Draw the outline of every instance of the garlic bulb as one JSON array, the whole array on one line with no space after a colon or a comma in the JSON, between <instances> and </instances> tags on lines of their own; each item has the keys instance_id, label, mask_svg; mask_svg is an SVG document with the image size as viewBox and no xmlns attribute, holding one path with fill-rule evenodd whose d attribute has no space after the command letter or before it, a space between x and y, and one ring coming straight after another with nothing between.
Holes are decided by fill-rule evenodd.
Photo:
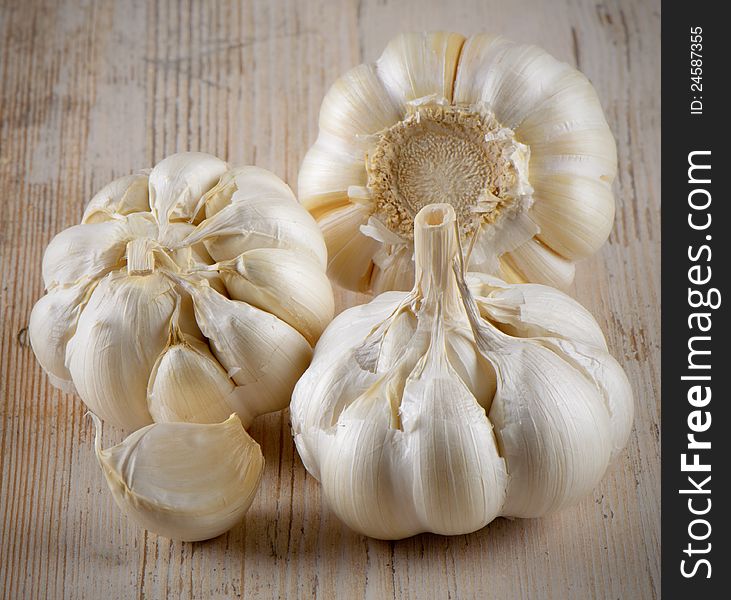
<instances>
[{"instance_id":1,"label":"garlic bulb","mask_svg":"<svg viewBox=\"0 0 731 600\"><path fill-rule=\"evenodd\" d=\"M286 407L295 383L311 359L312 346L334 313L332 290L325 274L326 247L314 220L297 201L287 185L271 173L256 167L233 168L215 157L201 152L171 155L149 171L119 178L101 190L88 204L81 223L61 232L50 242L43 259L43 278L48 293L35 304L28 329L35 354L54 385L67 391L76 391L89 408L103 419L132 431L156 421L220 422L235 411L246 426L254 416Z\"/></svg>"},{"instance_id":2,"label":"garlic bulb","mask_svg":"<svg viewBox=\"0 0 731 600\"><path fill-rule=\"evenodd\" d=\"M376 63L356 66L336 82L324 98L319 119L320 135L304 159L299 176L298 197L320 223L328 247L330 278L347 288L361 291L408 290L413 280L413 220L420 208L434 202L450 202L458 215L463 248L471 247L468 270L496 274L511 282L535 282L564 287L574 279L574 261L594 253L607 238L615 215L611 185L616 173L616 147L593 87L582 74L536 47L514 43L499 36L477 35L466 38L453 32L402 34L390 42Z\"/></svg>"},{"instance_id":3,"label":"garlic bulb","mask_svg":"<svg viewBox=\"0 0 731 600\"><path fill-rule=\"evenodd\" d=\"M425 531L457 535L477 530L498 516L537 517L579 501L600 481L610 461L625 445L631 428L633 411L631 390L623 370L609 354L598 324L584 308L560 291L539 284L510 284L483 274L470 274L466 283L462 276L455 209L450 204L434 204L421 209L414 221L416 281L411 292L385 292L367 304L348 309L335 318L319 340L311 364L295 388L290 412L297 449L308 471L321 482L326 499L339 517L355 530L376 538L397 539Z\"/></svg>"},{"instance_id":4,"label":"garlic bulb","mask_svg":"<svg viewBox=\"0 0 731 600\"><path fill-rule=\"evenodd\" d=\"M137 430L117 446L103 450L100 442L101 421L92 414L96 428L95 452L115 501L121 510L150 531L169 538L185 541L197 541L217 537L240 521L252 502L263 471L264 459L259 446L245 431L239 418L234 414L221 423L207 424L185 423L156 423Z\"/></svg>"}]
</instances>

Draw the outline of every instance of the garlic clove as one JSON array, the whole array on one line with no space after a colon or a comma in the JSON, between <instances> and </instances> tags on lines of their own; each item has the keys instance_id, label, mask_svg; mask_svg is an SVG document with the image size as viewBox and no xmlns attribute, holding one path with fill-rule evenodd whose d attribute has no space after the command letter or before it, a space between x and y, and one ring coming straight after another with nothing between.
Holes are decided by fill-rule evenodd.
<instances>
[{"instance_id":1,"label":"garlic clove","mask_svg":"<svg viewBox=\"0 0 731 600\"><path fill-rule=\"evenodd\" d=\"M202 223L185 239L185 244L191 245L203 241L213 260L222 261L234 258L249 250L257 248L283 248L303 253L316 263L325 266L327 261L327 251L317 224L308 212L292 198L279 195L250 196L239 201L235 193L231 203Z\"/></svg>"},{"instance_id":2,"label":"garlic clove","mask_svg":"<svg viewBox=\"0 0 731 600\"><path fill-rule=\"evenodd\" d=\"M497 375L491 363L475 349L471 329L464 324L456 324L447 325L450 329L445 343L448 361L451 367L465 385L480 406L489 411L497 386Z\"/></svg>"},{"instance_id":3,"label":"garlic clove","mask_svg":"<svg viewBox=\"0 0 731 600\"><path fill-rule=\"evenodd\" d=\"M291 404L290 409L298 447L309 472L320 480L319 464L313 459L307 459L319 455L318 447L320 440L317 435L309 436L308 431L327 429L334 425L344 406L348 405L373 384L379 376L369 371L348 369L349 365L343 356L352 356L353 348L359 345L375 327L392 313L394 307L407 295L401 292L386 292L367 304L355 306L335 317L319 340L314 353L312 365L298 381L292 397L299 400ZM391 367L404 349L404 340L413 336L413 324L404 319L395 330L390 344L386 342L382 351L381 370Z\"/></svg>"},{"instance_id":4,"label":"garlic clove","mask_svg":"<svg viewBox=\"0 0 731 600\"><path fill-rule=\"evenodd\" d=\"M298 197L303 206L317 219L323 214L333 209L349 204L348 189L352 186L365 186L367 182L367 175L362 151L358 151L323 131L315 143L308 151L303 161L298 178Z\"/></svg>"},{"instance_id":5,"label":"garlic clove","mask_svg":"<svg viewBox=\"0 0 731 600\"><path fill-rule=\"evenodd\" d=\"M177 222L168 224L168 242L172 244L174 249L169 250L168 254L175 264L184 272L195 272L196 276L207 280L210 285L220 293L226 295L227 293L225 285L217 270L207 269L206 267L215 264L203 242L190 245L183 245L183 240L195 230L195 226L189 223ZM189 310L183 312L192 316L192 305L190 299L185 292L181 292L184 303ZM195 331L187 327L186 332L191 333ZM199 331L196 337L201 337Z\"/></svg>"},{"instance_id":6,"label":"garlic clove","mask_svg":"<svg viewBox=\"0 0 731 600\"><path fill-rule=\"evenodd\" d=\"M601 129L570 131L559 139L554 139L549 142L532 144L531 152L530 172L537 177L543 177L558 173L598 179L608 184L614 181L616 174L616 144L607 126Z\"/></svg>"},{"instance_id":7,"label":"garlic clove","mask_svg":"<svg viewBox=\"0 0 731 600\"><path fill-rule=\"evenodd\" d=\"M570 84L564 87L521 122L516 131L521 140L531 147L531 172L538 174L547 174L558 171L599 178L609 183L613 181L617 170L616 146L595 90L584 77L574 77Z\"/></svg>"},{"instance_id":8,"label":"garlic clove","mask_svg":"<svg viewBox=\"0 0 731 600\"><path fill-rule=\"evenodd\" d=\"M497 390L487 417L494 425L501 455L505 459L509 476L506 499L502 514L515 517L538 517L574 504L591 492L601 479L608 465L612 450L610 415L599 387L577 363L576 357L559 346L559 351L541 339L522 339L508 336L480 318L477 304L460 272L456 269L457 281L464 308L473 331L476 347L492 364L497 374Z\"/></svg>"},{"instance_id":9,"label":"garlic clove","mask_svg":"<svg viewBox=\"0 0 731 600\"><path fill-rule=\"evenodd\" d=\"M112 181L95 194L87 205L82 218L82 223L97 223L111 220L118 216L139 212L150 212L150 207L148 197L148 179L149 169L134 174L121 177Z\"/></svg>"},{"instance_id":10,"label":"garlic clove","mask_svg":"<svg viewBox=\"0 0 731 600\"><path fill-rule=\"evenodd\" d=\"M634 405L632 389L626 374L617 361L603 349L569 339L545 339L542 343L562 353L596 385L600 392L609 415L612 446L611 453L612 458L616 457L626 446L631 432L634 415Z\"/></svg>"},{"instance_id":11,"label":"garlic clove","mask_svg":"<svg viewBox=\"0 0 731 600\"><path fill-rule=\"evenodd\" d=\"M218 293L203 282L187 285L186 290L192 295L197 320L204 335L208 338L212 352L238 386L246 393L252 416L283 409L288 405L293 388L311 360L312 350L306 339L296 330L276 316L243 302L228 299Z\"/></svg>"},{"instance_id":12,"label":"garlic clove","mask_svg":"<svg viewBox=\"0 0 731 600\"><path fill-rule=\"evenodd\" d=\"M231 298L245 302L275 315L299 331L313 346L328 323L332 320L334 312L334 302L331 285L325 273L311 260L292 251L283 249L262 248L247 251L229 263L219 263L219 270Z\"/></svg>"},{"instance_id":13,"label":"garlic clove","mask_svg":"<svg viewBox=\"0 0 731 600\"><path fill-rule=\"evenodd\" d=\"M319 224L326 243L329 258L328 267L328 275L335 281L349 289L366 291L370 284L370 278L373 267L373 258L380 246L380 242L362 233L358 227L367 223L369 213L368 209L362 206L353 204L327 213L319 219Z\"/></svg>"},{"instance_id":14,"label":"garlic clove","mask_svg":"<svg viewBox=\"0 0 731 600\"><path fill-rule=\"evenodd\" d=\"M224 369L212 355L207 345L192 337L176 332L172 341L158 359L152 370L148 384L147 393L148 410L155 422L177 422L218 423L226 419L234 411L225 399L233 393L235 386ZM245 424L250 423L252 417L245 413L239 416Z\"/></svg>"},{"instance_id":15,"label":"garlic clove","mask_svg":"<svg viewBox=\"0 0 731 600\"><path fill-rule=\"evenodd\" d=\"M567 295L554 288L537 284L522 284L506 285L493 277L471 272L468 276L469 286L482 315L496 325L504 332L512 336L525 338L540 337L553 337L575 340L605 351L607 347L605 339L600 327L589 311L576 301Z\"/></svg>"},{"instance_id":16,"label":"garlic clove","mask_svg":"<svg viewBox=\"0 0 731 600\"><path fill-rule=\"evenodd\" d=\"M432 96L436 99L452 100L452 90L459 57L465 38L460 34L448 32L404 33L391 40L376 63L378 74L394 99L403 105L425 97ZM384 123L383 127L388 127L401 117L398 116Z\"/></svg>"},{"instance_id":17,"label":"garlic clove","mask_svg":"<svg viewBox=\"0 0 731 600\"><path fill-rule=\"evenodd\" d=\"M517 274L517 279L514 283L533 282L563 289L568 288L574 279L575 269L575 263L562 257L538 240L534 238L510 252L500 257L500 270L507 276L503 279L510 280L510 274Z\"/></svg>"},{"instance_id":18,"label":"garlic clove","mask_svg":"<svg viewBox=\"0 0 731 600\"><path fill-rule=\"evenodd\" d=\"M362 64L352 69L334 83L323 100L319 123L322 130L358 146L358 137L376 133L402 117L399 106L390 95L377 75L375 66Z\"/></svg>"},{"instance_id":19,"label":"garlic clove","mask_svg":"<svg viewBox=\"0 0 731 600\"><path fill-rule=\"evenodd\" d=\"M252 503L262 475L264 460L259 446L246 432L237 416L232 415L222 423L212 424L177 423L156 423L135 431L121 443L108 449L101 449L101 421L92 414L96 429L95 452L114 499L119 508L143 527L159 535L181 541L198 541L213 538L227 531L239 522Z\"/></svg>"},{"instance_id":20,"label":"garlic clove","mask_svg":"<svg viewBox=\"0 0 731 600\"><path fill-rule=\"evenodd\" d=\"M398 247L389 247L390 253L384 252L386 246L382 247L373 257L374 267L371 277L371 284L374 295L390 290L409 290L413 286L414 274L413 250L406 245L402 245Z\"/></svg>"},{"instance_id":21,"label":"garlic clove","mask_svg":"<svg viewBox=\"0 0 731 600\"><path fill-rule=\"evenodd\" d=\"M149 177L149 192L150 206L160 226L164 239L167 223L175 221L186 221L193 222L197 215L201 199L219 180L229 167L225 162L209 154L198 152L183 152L169 156L158 163L151 171Z\"/></svg>"},{"instance_id":22,"label":"garlic clove","mask_svg":"<svg viewBox=\"0 0 731 600\"><path fill-rule=\"evenodd\" d=\"M157 272L141 276L127 276L123 271L107 275L95 288L78 320L76 330L67 345L66 364L80 397L91 410L105 420L125 429L134 430L150 423L151 419L147 406L147 385L151 371L157 359L166 346L170 324L176 304L175 291L167 278Z\"/></svg>"},{"instance_id":23,"label":"garlic clove","mask_svg":"<svg viewBox=\"0 0 731 600\"><path fill-rule=\"evenodd\" d=\"M80 313L93 286L88 279L83 279L76 283L65 286L57 286L37 301L32 310L29 321L28 330L31 345L38 361L47 374L53 386L67 393L76 393L73 381L64 361L67 343L74 333Z\"/></svg>"},{"instance_id":24,"label":"garlic clove","mask_svg":"<svg viewBox=\"0 0 731 600\"><path fill-rule=\"evenodd\" d=\"M454 80L453 95L453 102L468 105L483 102L483 95L486 90L493 88L494 71L484 66L491 64L500 64L500 59L513 43L502 36L491 34L484 33L470 36L463 42Z\"/></svg>"},{"instance_id":25,"label":"garlic clove","mask_svg":"<svg viewBox=\"0 0 731 600\"><path fill-rule=\"evenodd\" d=\"M454 95L455 101L469 104L484 103L493 110L497 118L504 126L514 129L529 115L538 109L542 103L576 80L586 79L580 73L565 63L559 61L538 47L520 44L489 35L477 35L469 38L464 44L456 76Z\"/></svg>"},{"instance_id":26,"label":"garlic clove","mask_svg":"<svg viewBox=\"0 0 731 600\"><path fill-rule=\"evenodd\" d=\"M382 382L363 394L344 410L331 432L321 434L328 436L327 451L322 460L320 481L328 504L339 518L356 531L377 539L399 539L412 535L420 530L419 520L414 510L409 510L414 493L411 489L412 479L402 465L406 442L403 432L391 426L393 392L387 382Z\"/></svg>"},{"instance_id":27,"label":"garlic clove","mask_svg":"<svg viewBox=\"0 0 731 600\"><path fill-rule=\"evenodd\" d=\"M608 413L598 389L584 376L559 355L536 343L524 342L509 347L508 353L494 352L487 355L500 374L498 388L489 413L510 476L503 515L517 517L538 517L574 504L589 493L599 482L607 468L612 448Z\"/></svg>"},{"instance_id":28,"label":"garlic clove","mask_svg":"<svg viewBox=\"0 0 731 600\"><path fill-rule=\"evenodd\" d=\"M550 177L534 179L536 201L531 210L532 217L540 228L539 239L563 257L573 260L586 257L597 251L606 240L611 230L614 218L615 206L610 186L600 180L556 174Z\"/></svg>"},{"instance_id":29,"label":"garlic clove","mask_svg":"<svg viewBox=\"0 0 731 600\"><path fill-rule=\"evenodd\" d=\"M98 278L112 270L122 266L127 242L136 237L155 237L158 229L149 214L141 213L105 222L76 225L62 231L53 238L46 249L43 257L42 274L45 287L49 289L54 286L71 284L86 276L92 279Z\"/></svg>"},{"instance_id":30,"label":"garlic clove","mask_svg":"<svg viewBox=\"0 0 731 600\"><path fill-rule=\"evenodd\" d=\"M483 409L448 362L444 345L443 331L441 327L432 341L432 346L411 374L404 387L400 407L401 423L405 435L412 438L409 456L414 462L413 475L413 499L422 529L445 535L467 533L477 530L500 515L506 496L507 473L504 460L499 455L492 425L488 420Z\"/></svg>"},{"instance_id":31,"label":"garlic clove","mask_svg":"<svg viewBox=\"0 0 731 600\"><path fill-rule=\"evenodd\" d=\"M232 169L223 174L219 182L209 191L205 194L204 199L206 218L209 218L233 202L246 202L258 196L266 196L271 195L296 200L289 186L272 172L256 166L244 166Z\"/></svg>"}]
</instances>

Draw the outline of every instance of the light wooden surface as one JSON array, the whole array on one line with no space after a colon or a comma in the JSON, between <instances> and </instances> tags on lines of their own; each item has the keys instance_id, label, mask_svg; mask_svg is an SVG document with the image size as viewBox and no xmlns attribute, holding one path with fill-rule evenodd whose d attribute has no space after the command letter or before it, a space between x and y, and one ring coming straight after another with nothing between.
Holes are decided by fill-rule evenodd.
<instances>
[{"instance_id":1,"label":"light wooden surface","mask_svg":"<svg viewBox=\"0 0 731 600\"><path fill-rule=\"evenodd\" d=\"M0 235L2 355L0 359L0 598L295 598L578 598L644 599L659 597L659 10L659 1L499 0L304 2L300 0L119 2L2 0L0 11ZM636 425L628 448L593 495L575 508L541 520L498 520L474 534L448 538L428 534L395 543L368 540L347 530L322 503L317 483L305 472L290 437L287 413L259 419L252 432L263 448L267 463L262 487L244 523L215 541L195 544L174 543L138 529L114 507L92 453L92 427L79 400L53 390L34 359L25 330L31 306L42 293L40 266L42 251L53 234L79 221L85 201L109 179L155 163L169 153L187 149L211 152L236 163L253 163L272 170L295 186L298 165L316 134L316 120L323 93L339 74L364 59L373 59L398 30L451 29L462 32L499 31L517 40L537 43L558 57L581 68L595 84L618 142L620 171L616 187L618 206L615 230L599 255L579 265L574 294L594 312L607 334L610 348L626 369L636 392ZM107 427L104 443L118 442L122 435ZM358 300L355 295L339 294L340 308Z\"/></svg>"}]
</instances>

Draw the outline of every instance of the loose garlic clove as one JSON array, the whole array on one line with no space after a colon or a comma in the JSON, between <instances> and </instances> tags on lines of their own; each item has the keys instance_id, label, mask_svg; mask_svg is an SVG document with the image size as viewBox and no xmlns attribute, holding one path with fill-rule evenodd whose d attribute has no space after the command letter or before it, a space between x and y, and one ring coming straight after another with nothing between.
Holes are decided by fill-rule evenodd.
<instances>
[{"instance_id":1,"label":"loose garlic clove","mask_svg":"<svg viewBox=\"0 0 731 600\"><path fill-rule=\"evenodd\" d=\"M331 285L326 275L310 260L292 251L283 249L261 248L247 251L234 260L219 264L218 268L231 298L249 303L253 306L269 311L296 329L313 345L334 315L334 304Z\"/></svg>"},{"instance_id":2,"label":"loose garlic clove","mask_svg":"<svg viewBox=\"0 0 731 600\"><path fill-rule=\"evenodd\" d=\"M535 517L569 506L588 494L599 482L609 463L627 441L632 421L632 393L622 369L607 353L604 337L589 313L565 294L538 284L510 284L478 272L464 278L455 210L447 203L425 206L415 217L415 284L410 292L385 292L366 305L346 310L333 320L316 345L312 363L296 385L290 408L294 440L307 470L322 482L324 496L337 515L355 530L374 537L396 539L426 531L448 534L466 533L479 528L499 515Z\"/></svg>"},{"instance_id":3,"label":"loose garlic clove","mask_svg":"<svg viewBox=\"0 0 731 600\"><path fill-rule=\"evenodd\" d=\"M328 271L335 283L354 290L408 289L409 279L398 275L404 271L404 257L413 255L412 221L421 207L434 202L449 202L457 211L463 248L469 249L469 270L497 274L516 282L530 281L568 286L573 278L573 262L596 251L607 238L615 209L610 185L616 173L616 148L595 92L585 76L534 46L518 44L497 36L477 35L466 38L454 33L402 34L390 42L376 63L357 66L335 83L323 101L320 116L320 134L303 161L299 176L299 193L303 203L323 228L330 259ZM362 226L375 220L392 235L385 236L364 234ZM345 257L359 257L355 271L347 269ZM360 215L346 224L343 215Z\"/></svg>"},{"instance_id":4,"label":"loose garlic clove","mask_svg":"<svg viewBox=\"0 0 731 600\"><path fill-rule=\"evenodd\" d=\"M119 215L126 215L138 212L150 212L150 207L148 197L149 170L135 174L121 177L108 184L92 197L85 210L82 219L82 223L97 223L112 220Z\"/></svg>"},{"instance_id":5,"label":"loose garlic clove","mask_svg":"<svg viewBox=\"0 0 731 600\"><path fill-rule=\"evenodd\" d=\"M92 414L96 429L95 452L115 501L121 510L149 531L175 540L198 541L213 538L227 531L241 520L253 501L263 471L264 461L259 445L248 435L235 415L218 424L170 423L157 423L138 430L114 447L101 449L101 422Z\"/></svg>"}]
</instances>

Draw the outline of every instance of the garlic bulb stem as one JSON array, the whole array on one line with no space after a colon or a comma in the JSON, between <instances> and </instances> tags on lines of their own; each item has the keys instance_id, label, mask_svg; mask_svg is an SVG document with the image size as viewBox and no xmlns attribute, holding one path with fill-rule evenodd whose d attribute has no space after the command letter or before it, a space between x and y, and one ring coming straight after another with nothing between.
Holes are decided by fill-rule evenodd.
<instances>
[{"instance_id":1,"label":"garlic bulb stem","mask_svg":"<svg viewBox=\"0 0 731 600\"><path fill-rule=\"evenodd\" d=\"M130 241L127 245L127 271L129 275L143 275L151 273L154 269L155 264L154 249L155 244L152 240L145 238L137 238Z\"/></svg>"},{"instance_id":2,"label":"garlic bulb stem","mask_svg":"<svg viewBox=\"0 0 731 600\"><path fill-rule=\"evenodd\" d=\"M455 209L449 204L430 204L418 213L414 222L415 261L417 277L417 286L424 298L424 306L438 306L435 318L440 321L442 314L462 314L466 311L477 345L481 350L489 352L503 348L508 342L508 337L495 327L483 322L476 304L464 279L464 268L465 260L461 251L459 233Z\"/></svg>"},{"instance_id":3,"label":"garlic bulb stem","mask_svg":"<svg viewBox=\"0 0 731 600\"><path fill-rule=\"evenodd\" d=\"M459 250L456 212L450 204L433 204L418 213L414 222L414 241L415 249L416 285L421 291L426 305L433 305L438 301L447 312L456 309L459 305L458 291L452 268L452 262Z\"/></svg>"}]
</instances>

